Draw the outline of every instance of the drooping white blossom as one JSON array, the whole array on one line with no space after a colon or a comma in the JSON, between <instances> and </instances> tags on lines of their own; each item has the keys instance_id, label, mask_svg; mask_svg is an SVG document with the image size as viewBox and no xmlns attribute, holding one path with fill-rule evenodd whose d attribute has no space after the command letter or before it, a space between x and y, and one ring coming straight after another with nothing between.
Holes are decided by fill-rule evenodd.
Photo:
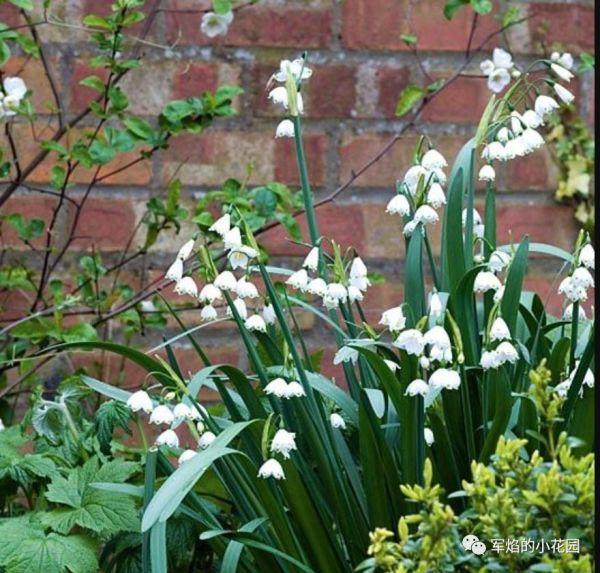
<instances>
[{"instance_id":1,"label":"drooping white blossom","mask_svg":"<svg viewBox=\"0 0 600 573\"><path fill-rule=\"evenodd\" d=\"M529 109L523 113L521 117L522 121L525 125L525 126L530 128L535 129L543 125L543 118L538 115L535 110Z\"/></svg>"},{"instance_id":2,"label":"drooping white blossom","mask_svg":"<svg viewBox=\"0 0 600 573\"><path fill-rule=\"evenodd\" d=\"M581 250L579 256L579 263L585 267L590 269L595 270L595 251L593 246L588 243Z\"/></svg>"},{"instance_id":3,"label":"drooping white blossom","mask_svg":"<svg viewBox=\"0 0 600 573\"><path fill-rule=\"evenodd\" d=\"M264 479L273 478L277 480L285 479L285 475L282 466L276 459L272 458L263 463L259 469L258 473L258 477Z\"/></svg>"},{"instance_id":4,"label":"drooping white blossom","mask_svg":"<svg viewBox=\"0 0 600 573\"><path fill-rule=\"evenodd\" d=\"M187 404L183 403L177 403L173 409L173 413L174 419L178 420L191 419L191 409Z\"/></svg>"},{"instance_id":5,"label":"drooping white blossom","mask_svg":"<svg viewBox=\"0 0 600 573\"><path fill-rule=\"evenodd\" d=\"M459 373L457 371L444 368L439 368L432 373L429 379L429 384L434 388L439 388L451 390L455 390L459 388L461 381Z\"/></svg>"},{"instance_id":6,"label":"drooping white blossom","mask_svg":"<svg viewBox=\"0 0 600 573\"><path fill-rule=\"evenodd\" d=\"M439 216L435 210L431 206L427 205L421 205L415 212L413 220L424 225L429 224L436 224L439 220Z\"/></svg>"},{"instance_id":7,"label":"drooping white blossom","mask_svg":"<svg viewBox=\"0 0 600 573\"><path fill-rule=\"evenodd\" d=\"M439 169L444 169L448 165L446 160L440 152L434 149L429 149L424 155L421 161L421 166L428 170Z\"/></svg>"},{"instance_id":8,"label":"drooping white blossom","mask_svg":"<svg viewBox=\"0 0 600 573\"><path fill-rule=\"evenodd\" d=\"M201 320L206 322L210 322L216 320L218 316L217 311L210 303L202 308L201 313Z\"/></svg>"},{"instance_id":9,"label":"drooping white blossom","mask_svg":"<svg viewBox=\"0 0 600 573\"><path fill-rule=\"evenodd\" d=\"M406 324L406 318L403 313L402 307L398 306L384 311L379 322L381 324L389 328L390 331L394 332L398 332L404 329Z\"/></svg>"},{"instance_id":10,"label":"drooping white blossom","mask_svg":"<svg viewBox=\"0 0 600 573\"><path fill-rule=\"evenodd\" d=\"M240 298L233 299L233 306L236 310L241 319L245 321L247 319L248 315L247 307L244 300ZM230 317L233 316L233 312L230 306L229 308L228 306L226 314Z\"/></svg>"},{"instance_id":11,"label":"drooping white blossom","mask_svg":"<svg viewBox=\"0 0 600 573\"><path fill-rule=\"evenodd\" d=\"M319 247L313 247L308 254L304 260L302 266L305 268L314 272L317 270L319 262Z\"/></svg>"},{"instance_id":12,"label":"drooping white blossom","mask_svg":"<svg viewBox=\"0 0 600 573\"><path fill-rule=\"evenodd\" d=\"M198 297L198 289L196 283L192 277L184 277L177 281L175 287L174 292L180 295L188 295L194 297Z\"/></svg>"},{"instance_id":13,"label":"drooping white blossom","mask_svg":"<svg viewBox=\"0 0 600 573\"><path fill-rule=\"evenodd\" d=\"M131 395L127 400L126 404L130 410L134 412L143 411L148 414L153 411L153 403L148 393L143 390L138 390Z\"/></svg>"},{"instance_id":14,"label":"drooping white blossom","mask_svg":"<svg viewBox=\"0 0 600 573\"><path fill-rule=\"evenodd\" d=\"M193 250L195 240L191 239L184 244L179 250L177 255L177 259L180 259L184 261L188 259L191 254Z\"/></svg>"},{"instance_id":15,"label":"drooping white blossom","mask_svg":"<svg viewBox=\"0 0 600 573\"><path fill-rule=\"evenodd\" d=\"M318 296L325 296L327 289L327 284L324 279L318 277L311 280L306 287L306 292Z\"/></svg>"},{"instance_id":16,"label":"drooping white blossom","mask_svg":"<svg viewBox=\"0 0 600 573\"><path fill-rule=\"evenodd\" d=\"M569 304L563 311L563 319L569 321L573 320L573 304ZM580 304L578 307L578 313L579 321L588 319L586 313L583 307Z\"/></svg>"},{"instance_id":17,"label":"drooping white blossom","mask_svg":"<svg viewBox=\"0 0 600 573\"><path fill-rule=\"evenodd\" d=\"M175 448L179 447L179 439L176 433L171 429L167 429L159 435L156 439L155 444L159 446L165 445L170 447Z\"/></svg>"},{"instance_id":18,"label":"drooping white blossom","mask_svg":"<svg viewBox=\"0 0 600 573\"><path fill-rule=\"evenodd\" d=\"M178 465L180 466L182 465L193 458L198 454L195 450L187 449L181 453L181 454L178 459Z\"/></svg>"},{"instance_id":19,"label":"drooping white blossom","mask_svg":"<svg viewBox=\"0 0 600 573\"><path fill-rule=\"evenodd\" d=\"M284 59L280 63L279 69L273 76L277 82L285 83L287 79L289 73L294 79L302 81L310 78L313 70L306 66L305 61L299 58L292 61Z\"/></svg>"},{"instance_id":20,"label":"drooping white blossom","mask_svg":"<svg viewBox=\"0 0 600 573\"><path fill-rule=\"evenodd\" d=\"M429 316L433 318L437 318L441 316L443 311L443 304L441 299L438 293L432 292L429 296Z\"/></svg>"},{"instance_id":21,"label":"drooping white blossom","mask_svg":"<svg viewBox=\"0 0 600 573\"><path fill-rule=\"evenodd\" d=\"M367 276L367 272L368 272L367 268L365 264L360 257L355 257L352 261L350 269L350 274L349 272L351 278L361 278Z\"/></svg>"},{"instance_id":22,"label":"drooping white blossom","mask_svg":"<svg viewBox=\"0 0 600 573\"><path fill-rule=\"evenodd\" d=\"M503 270L507 267L511 260L511 255L504 251L498 250L494 250L491 254L488 261L488 269L495 273L501 272Z\"/></svg>"},{"instance_id":23,"label":"drooping white blossom","mask_svg":"<svg viewBox=\"0 0 600 573\"><path fill-rule=\"evenodd\" d=\"M337 413L332 413L330 416L330 424L332 428L339 429L346 429L346 425L345 421L341 415Z\"/></svg>"},{"instance_id":24,"label":"drooping white blossom","mask_svg":"<svg viewBox=\"0 0 600 573\"><path fill-rule=\"evenodd\" d=\"M161 425L169 425L173 423L174 419L174 415L171 409L166 405L162 404L155 407L152 412L150 416L149 422L152 424Z\"/></svg>"},{"instance_id":25,"label":"drooping white blossom","mask_svg":"<svg viewBox=\"0 0 600 573\"><path fill-rule=\"evenodd\" d=\"M241 277L237 282L236 288L236 292L239 298L248 298L253 299L259 297L259 293L257 288L252 282L248 281L245 277Z\"/></svg>"},{"instance_id":26,"label":"drooping white blossom","mask_svg":"<svg viewBox=\"0 0 600 573\"><path fill-rule=\"evenodd\" d=\"M253 248L245 245L240 245L242 246L232 248L228 255L228 259L233 269L241 268L246 269L250 261L258 255L257 251Z\"/></svg>"},{"instance_id":27,"label":"drooping white blossom","mask_svg":"<svg viewBox=\"0 0 600 573\"><path fill-rule=\"evenodd\" d=\"M534 106L535 111L538 116L543 119L549 114L555 111L560 107L558 103L552 97L542 94L537 96Z\"/></svg>"},{"instance_id":28,"label":"drooping white blossom","mask_svg":"<svg viewBox=\"0 0 600 573\"><path fill-rule=\"evenodd\" d=\"M495 172L494 168L490 165L483 165L479 171L478 178L481 181L485 181L490 182L495 180Z\"/></svg>"},{"instance_id":29,"label":"drooping white blossom","mask_svg":"<svg viewBox=\"0 0 600 573\"><path fill-rule=\"evenodd\" d=\"M200 301L205 302L211 304L218 300L220 300L223 298L221 290L212 283L207 283L200 291L198 297Z\"/></svg>"},{"instance_id":30,"label":"drooping white blossom","mask_svg":"<svg viewBox=\"0 0 600 573\"><path fill-rule=\"evenodd\" d=\"M490 329L490 339L493 341L499 341L506 340L510 339L510 331L505 321L501 317L497 317L494 321Z\"/></svg>"},{"instance_id":31,"label":"drooping white blossom","mask_svg":"<svg viewBox=\"0 0 600 573\"><path fill-rule=\"evenodd\" d=\"M420 165L414 165L408 169L404 177L403 181L409 191L411 195L415 196L418 186L419 182L421 179L425 180L427 176L427 170Z\"/></svg>"},{"instance_id":32,"label":"drooping white blossom","mask_svg":"<svg viewBox=\"0 0 600 573\"><path fill-rule=\"evenodd\" d=\"M290 285L291 287L299 290L304 291L308 285L309 279L306 269L300 269L292 274L286 281L286 284Z\"/></svg>"},{"instance_id":33,"label":"drooping white blossom","mask_svg":"<svg viewBox=\"0 0 600 573\"><path fill-rule=\"evenodd\" d=\"M227 250L237 249L242 247L242 242L241 233L239 227L231 227L228 231L224 233L223 237L222 237L224 245Z\"/></svg>"},{"instance_id":34,"label":"drooping white blossom","mask_svg":"<svg viewBox=\"0 0 600 573\"><path fill-rule=\"evenodd\" d=\"M446 197L442 187L439 183L433 183L430 187L427 194L427 202L433 207L437 209L446 204Z\"/></svg>"},{"instance_id":35,"label":"drooping white blossom","mask_svg":"<svg viewBox=\"0 0 600 573\"><path fill-rule=\"evenodd\" d=\"M266 332L266 324L263 318L260 315L256 314L249 317L245 322L245 327L250 331L262 332Z\"/></svg>"},{"instance_id":36,"label":"drooping white blossom","mask_svg":"<svg viewBox=\"0 0 600 573\"><path fill-rule=\"evenodd\" d=\"M231 226L231 219L229 214L225 214L212 224L209 228L209 230L218 234L222 237L230 230Z\"/></svg>"},{"instance_id":37,"label":"drooping white blossom","mask_svg":"<svg viewBox=\"0 0 600 573\"><path fill-rule=\"evenodd\" d=\"M286 399L303 397L306 396L305 390L299 382L295 381L290 381L287 385L284 396Z\"/></svg>"},{"instance_id":38,"label":"drooping white blossom","mask_svg":"<svg viewBox=\"0 0 600 573\"><path fill-rule=\"evenodd\" d=\"M283 378L278 377L269 382L266 386L264 391L268 395L273 395L280 398L285 397L287 392L287 388L288 384Z\"/></svg>"},{"instance_id":39,"label":"drooping white blossom","mask_svg":"<svg viewBox=\"0 0 600 573\"><path fill-rule=\"evenodd\" d=\"M266 324L276 324L276 314L274 309L271 304L266 304L263 308L261 314Z\"/></svg>"},{"instance_id":40,"label":"drooping white blossom","mask_svg":"<svg viewBox=\"0 0 600 573\"><path fill-rule=\"evenodd\" d=\"M172 264L166 272L165 276L168 280L177 282L182 279L183 275L183 262L181 259L177 258Z\"/></svg>"},{"instance_id":41,"label":"drooping white blossom","mask_svg":"<svg viewBox=\"0 0 600 573\"><path fill-rule=\"evenodd\" d=\"M278 125L276 129L276 133L275 138L293 138L295 133L294 125L292 121L288 119L283 119Z\"/></svg>"},{"instance_id":42,"label":"drooping white blossom","mask_svg":"<svg viewBox=\"0 0 600 573\"><path fill-rule=\"evenodd\" d=\"M498 346L495 351L501 363L509 362L514 364L519 358L518 352L515 347L511 343L507 341L503 341Z\"/></svg>"},{"instance_id":43,"label":"drooping white blossom","mask_svg":"<svg viewBox=\"0 0 600 573\"><path fill-rule=\"evenodd\" d=\"M425 397L429 392L430 388L428 384L424 380L420 379L415 379L408 385L404 394L413 397L419 395Z\"/></svg>"},{"instance_id":44,"label":"drooping white blossom","mask_svg":"<svg viewBox=\"0 0 600 573\"><path fill-rule=\"evenodd\" d=\"M235 293L237 289L238 282L236 279L234 274L230 271L225 270L218 275L214 281L214 286L221 290L224 290Z\"/></svg>"},{"instance_id":45,"label":"drooping white blossom","mask_svg":"<svg viewBox=\"0 0 600 573\"><path fill-rule=\"evenodd\" d=\"M12 76L8 76L3 79L3 90L0 90L0 118L5 117L13 116L16 114L16 110L27 93L27 87L25 83L20 77Z\"/></svg>"},{"instance_id":46,"label":"drooping white blossom","mask_svg":"<svg viewBox=\"0 0 600 573\"><path fill-rule=\"evenodd\" d=\"M422 355L425 345L423 334L417 329L403 330L396 339L393 344L397 347L404 350L409 354L414 355Z\"/></svg>"},{"instance_id":47,"label":"drooping white blossom","mask_svg":"<svg viewBox=\"0 0 600 573\"><path fill-rule=\"evenodd\" d=\"M496 291L502 286L500 281L493 272L489 271L480 271L475 278L473 289L475 293L483 293L492 290Z\"/></svg>"},{"instance_id":48,"label":"drooping white blossom","mask_svg":"<svg viewBox=\"0 0 600 573\"><path fill-rule=\"evenodd\" d=\"M570 82L574 75L568 70L559 64L553 63L550 67L553 72L563 81Z\"/></svg>"},{"instance_id":49,"label":"drooping white blossom","mask_svg":"<svg viewBox=\"0 0 600 573\"><path fill-rule=\"evenodd\" d=\"M425 443L429 446L431 446L435 441L433 431L429 428L425 427L424 430L424 437Z\"/></svg>"},{"instance_id":50,"label":"drooping white blossom","mask_svg":"<svg viewBox=\"0 0 600 573\"><path fill-rule=\"evenodd\" d=\"M209 431L204 431L198 440L198 447L203 450L207 448L213 443L216 438L216 436L213 432Z\"/></svg>"},{"instance_id":51,"label":"drooping white blossom","mask_svg":"<svg viewBox=\"0 0 600 573\"><path fill-rule=\"evenodd\" d=\"M296 434L292 432L289 432L284 429L279 429L274 436L270 448L271 452L276 453L280 453L284 458L289 459L290 457L290 452L297 449L295 438Z\"/></svg>"},{"instance_id":52,"label":"drooping white blossom","mask_svg":"<svg viewBox=\"0 0 600 573\"><path fill-rule=\"evenodd\" d=\"M572 302L584 301L587 300L587 289L573 281L572 277L566 277L560 284L558 288L558 293L564 295Z\"/></svg>"},{"instance_id":53,"label":"drooping white blossom","mask_svg":"<svg viewBox=\"0 0 600 573\"><path fill-rule=\"evenodd\" d=\"M353 285L349 285L347 289L348 295L348 300L352 303L359 301L358 302L362 301L364 298L363 292L357 287Z\"/></svg>"},{"instance_id":54,"label":"drooping white blossom","mask_svg":"<svg viewBox=\"0 0 600 573\"><path fill-rule=\"evenodd\" d=\"M586 267L578 267L571 276L572 281L576 287L591 288L595 286L594 278L590 272Z\"/></svg>"},{"instance_id":55,"label":"drooping white blossom","mask_svg":"<svg viewBox=\"0 0 600 573\"><path fill-rule=\"evenodd\" d=\"M398 214L404 216L410 214L410 204L408 200L405 196L401 194L397 194L389 201L386 208L386 212L390 214Z\"/></svg>"}]
</instances>

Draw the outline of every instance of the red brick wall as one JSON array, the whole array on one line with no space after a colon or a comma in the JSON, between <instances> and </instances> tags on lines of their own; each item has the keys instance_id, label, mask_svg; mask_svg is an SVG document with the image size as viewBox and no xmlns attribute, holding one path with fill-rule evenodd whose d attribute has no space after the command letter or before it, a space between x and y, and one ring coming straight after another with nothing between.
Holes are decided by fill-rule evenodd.
<instances>
[{"instance_id":1,"label":"red brick wall","mask_svg":"<svg viewBox=\"0 0 600 573\"><path fill-rule=\"evenodd\" d=\"M191 208L195 194L218 185L228 176L244 177L247 163L253 163L251 183L279 180L294 186L298 180L292 144L273 137L279 111L266 101L265 82L281 58L294 57L307 48L314 73L306 89L306 145L311 177L317 196L326 195L374 155L403 124L393 117L398 94L407 83L423 83L419 70L399 35L415 33L424 63L433 77L447 77L462 60L472 13L462 9L450 24L442 19L443 0L268 0L238 12L228 36L211 41L199 32L200 15L181 12L204 6L200 0L163 0L164 11L157 18L150 39L159 45L174 44L172 50L145 47L148 62L125 80L136 113L154 117L167 99L190 96L223 83L239 83L246 91L237 103L240 114L234 119L218 124L203 136L184 136L173 142L172 148L148 164L115 176L88 205L80 224L82 237L77 247L119 251L127 230L133 228L148 196L160 193L179 162L186 161L179 174L185 186L186 201ZM395 181L407 168L417 131L426 133L450 158L472 133L489 95L482 79L461 78L426 110L416 130L398 142L391 152L332 204L319 210L320 229L346 246L353 244L373 268L386 275L387 284L371 289L367 304L373 317L382 309L400 301L403 276L403 244L397 220L383 214ZM556 171L546 149L530 157L513 161L498 174L499 239L520 238L526 231L534 241L549 241L569 250L575 233L571 211L552 202ZM532 62L539 47L540 31L546 28L548 43L575 53L594 50L594 9L592 0L523 2L514 2L531 20L511 30L506 39L518 62ZM83 60L89 49L81 32L47 27L41 33L52 44L50 61L60 82L61 95L71 111L79 110L93 95L77 82L90 72ZM54 1L55 10L67 19L76 19L90 9L105 13L109 2L104 0ZM41 112L50 95L37 63L32 63L22 75L37 95L33 99ZM545 297L556 265L544 260L535 260L529 284ZM593 77L587 77L576 86L579 109L591 124L593 120ZM9 203L8 210L47 213L48 202L22 192ZM162 268L181 239L160 242L158 254L148 261L150 272ZM265 241L274 255L286 257L298 252L277 232L271 232ZM235 354L230 342L222 342L227 328L219 327L203 338L225 355ZM473 41L475 46L499 24L490 16L481 18ZM304 326L310 328L313 347L321 346L323 329L306 316ZM24 157L34 153L26 138L27 126L17 139ZM0 6L0 20L17 22L13 7ZM44 164L35 171L34 180L42 182L48 178L48 166ZM18 70L22 61L13 58L7 72ZM475 74L483 53L469 69ZM89 174L81 173L77 181L84 183Z\"/></svg>"}]
</instances>

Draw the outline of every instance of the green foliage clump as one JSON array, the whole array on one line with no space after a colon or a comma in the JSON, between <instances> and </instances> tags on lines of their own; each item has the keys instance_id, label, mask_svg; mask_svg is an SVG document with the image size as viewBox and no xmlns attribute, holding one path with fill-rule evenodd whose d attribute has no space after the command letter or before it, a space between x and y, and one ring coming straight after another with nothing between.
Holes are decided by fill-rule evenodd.
<instances>
[{"instance_id":1,"label":"green foliage clump","mask_svg":"<svg viewBox=\"0 0 600 573\"><path fill-rule=\"evenodd\" d=\"M472 480L463 482L463 491L468 503L466 510L457 516L443 501L443 492L438 485L432 485L427 463L425 474L425 486L402 486L403 493L412 501L419 504L419 511L399 519L398 540L393 540L393 533L385 529L372 531L369 552L373 557L366 565L373 571L392 573L439 571L494 571L507 573L516 571L591 572L594 547L594 454L576 457L564 432L558 439L556 459L549 461L542 458L537 451L528 459L525 452L526 440L501 438L489 465L474 461L471 466ZM578 539L579 552L552 552L547 545L542 553L540 543L569 539ZM466 535L475 535L487 545L487 551L478 557L463 548L461 541ZM520 551L505 551L509 540L518 540ZM522 540L528 540L527 552L522 549Z\"/></svg>"}]
</instances>

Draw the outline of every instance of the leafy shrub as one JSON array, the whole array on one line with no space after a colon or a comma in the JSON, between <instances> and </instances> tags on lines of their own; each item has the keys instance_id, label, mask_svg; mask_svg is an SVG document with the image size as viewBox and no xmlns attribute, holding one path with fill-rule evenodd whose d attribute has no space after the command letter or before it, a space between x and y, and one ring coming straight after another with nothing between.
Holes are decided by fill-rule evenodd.
<instances>
[{"instance_id":1,"label":"leafy shrub","mask_svg":"<svg viewBox=\"0 0 600 573\"><path fill-rule=\"evenodd\" d=\"M489 465L472 461L472 480L463 482L463 493L467 500L467 508L458 516L444 500L443 490L432 482L432 465L426 464L424 486L402 486L403 493L419 507L418 511L400 518L397 530L398 541L392 540L394 533L385 529L377 529L372 533L369 554L373 556L360 570L393 573L440 571L495 571L508 573L518 571L578 572L585 573L593 571L594 538L594 454L576 457L564 433L558 438L556 459L544 460L536 450L530 458L524 455L526 440L501 438ZM480 557L465 549L460 542L467 535L475 535L487 545L487 551ZM577 551L566 552L566 539L577 539ZM552 543L562 539L562 552L552 550ZM506 550L516 541L518 550ZM522 540L527 542L522 550Z\"/></svg>"}]
</instances>

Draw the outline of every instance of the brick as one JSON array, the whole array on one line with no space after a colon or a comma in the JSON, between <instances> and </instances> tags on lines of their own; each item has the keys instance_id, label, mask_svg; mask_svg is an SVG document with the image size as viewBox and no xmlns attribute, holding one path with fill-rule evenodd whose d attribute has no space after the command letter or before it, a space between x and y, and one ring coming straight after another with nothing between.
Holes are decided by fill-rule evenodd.
<instances>
[{"instance_id":1,"label":"brick","mask_svg":"<svg viewBox=\"0 0 600 573\"><path fill-rule=\"evenodd\" d=\"M327 156L328 139L326 135L314 133L303 134L303 140L304 150L308 167L309 180L312 186L321 186L326 182ZM286 138L276 140L275 145L275 179L286 184L299 184L299 177L294 140Z\"/></svg>"},{"instance_id":2,"label":"brick","mask_svg":"<svg viewBox=\"0 0 600 573\"><path fill-rule=\"evenodd\" d=\"M558 170L546 146L524 158L517 158L509 162L504 166L499 169L505 169L507 176L507 188L511 190L535 190L552 191L556 189L558 176Z\"/></svg>"},{"instance_id":3,"label":"brick","mask_svg":"<svg viewBox=\"0 0 600 573\"><path fill-rule=\"evenodd\" d=\"M414 136L405 136L396 142L392 149L373 166L354 181L353 186L358 187L384 187L394 189L396 181L403 176L405 172L412 163L412 156L417 140ZM393 134L368 134L352 135L346 136L342 141L340 148L340 182L345 182L352 172L359 169L376 155L393 138ZM447 157L450 164L460 148L466 142L465 138L450 136L440 136L435 138L436 148Z\"/></svg>"},{"instance_id":4,"label":"brick","mask_svg":"<svg viewBox=\"0 0 600 573\"><path fill-rule=\"evenodd\" d=\"M95 75L106 81L108 77L108 72L102 69L92 68L86 61L77 59L68 63L71 70L70 85L70 112L78 112L84 109L99 96L99 93L93 89L79 84L85 78L91 75Z\"/></svg>"},{"instance_id":5,"label":"brick","mask_svg":"<svg viewBox=\"0 0 600 573\"><path fill-rule=\"evenodd\" d=\"M369 203L361 206L363 218L363 223L365 231L365 245L364 252L360 252L361 256L372 258L402 260L405 256L405 239L402 233L402 218L397 215L390 215L385 213L385 203Z\"/></svg>"},{"instance_id":6,"label":"brick","mask_svg":"<svg viewBox=\"0 0 600 573\"><path fill-rule=\"evenodd\" d=\"M490 98L490 93L487 88L485 80L478 78L459 77L450 84L425 107L422 117L425 121L467 124L478 124L482 114ZM450 71L443 74L433 74L434 78L448 78L453 73Z\"/></svg>"},{"instance_id":7,"label":"brick","mask_svg":"<svg viewBox=\"0 0 600 573\"><path fill-rule=\"evenodd\" d=\"M350 49L406 50L407 46L401 39L401 34L415 34L418 39L418 48L423 51L465 51L471 23L470 11L462 8L449 23L443 16L443 4L434 0L423 0L419 2L411 2L407 0L345 0L343 6L342 39L344 46ZM491 17L480 18L473 42L476 47L497 26Z\"/></svg>"},{"instance_id":8,"label":"brick","mask_svg":"<svg viewBox=\"0 0 600 573\"><path fill-rule=\"evenodd\" d=\"M212 39L205 36L200 32L201 13L191 13L186 11L197 9L197 3L193 0L171 0L167 5L166 22L168 41L178 40L181 44L252 46L262 46L304 48L320 48L328 46L332 33L332 19L331 10L307 7L302 3L291 3L287 6L263 6L259 5L245 8L236 12L234 21L226 35Z\"/></svg>"},{"instance_id":9,"label":"brick","mask_svg":"<svg viewBox=\"0 0 600 573\"><path fill-rule=\"evenodd\" d=\"M498 218L497 229L498 243L514 242L519 242L523 236L528 235L531 241L547 243L561 247L569 251L573 248L577 230L571 208L557 205L545 205L532 202L526 205L518 204L497 205L497 214Z\"/></svg>"},{"instance_id":10,"label":"brick","mask_svg":"<svg viewBox=\"0 0 600 573\"><path fill-rule=\"evenodd\" d=\"M395 111L399 96L402 91L410 82L410 69L407 67L393 67L388 66L377 68L375 79L378 91L377 108L376 116L391 117L395 117Z\"/></svg>"},{"instance_id":11,"label":"brick","mask_svg":"<svg viewBox=\"0 0 600 573\"><path fill-rule=\"evenodd\" d=\"M535 2L524 7L523 13L530 17L525 25L516 27L511 34L511 46L515 51L527 53L541 52L542 42L546 46L559 46L565 50L570 50L576 53L583 50L594 51L595 26L594 7L590 5L583 5L565 2L548 4Z\"/></svg>"},{"instance_id":12,"label":"brick","mask_svg":"<svg viewBox=\"0 0 600 573\"><path fill-rule=\"evenodd\" d=\"M101 249L106 251L123 249L130 237L136 223L134 209L131 200L112 198L92 198L88 199L83 208L74 234L77 238L73 243L73 248L80 249L90 249L93 245L95 249Z\"/></svg>"},{"instance_id":13,"label":"brick","mask_svg":"<svg viewBox=\"0 0 600 573\"><path fill-rule=\"evenodd\" d=\"M250 183L265 183L274 180L274 160L275 140L272 132L228 132L208 131L200 136L184 134L173 139L170 149L164 154L162 177L163 182L168 181L178 168L178 176L184 185L220 185L228 178L233 177L241 181L247 178L247 167L250 163L253 167Z\"/></svg>"},{"instance_id":14,"label":"brick","mask_svg":"<svg viewBox=\"0 0 600 573\"><path fill-rule=\"evenodd\" d=\"M362 306L368 322L373 326L377 325L383 312L388 309L400 305L404 300L404 294L403 276L396 274L384 274L385 283L373 285L367 290Z\"/></svg>"},{"instance_id":15,"label":"brick","mask_svg":"<svg viewBox=\"0 0 600 573\"><path fill-rule=\"evenodd\" d=\"M361 211L359 205L349 205L327 204L317 209L317 220L319 227L319 231L323 236L331 238L342 245L342 249L352 246L360 251L363 247L365 235ZM307 254L307 247L296 245L287 237L287 232L280 226L260 235L259 239L271 255L290 255L303 256ZM302 230L303 237L307 240L308 236L305 218L302 214L297 219Z\"/></svg>"}]
</instances>

